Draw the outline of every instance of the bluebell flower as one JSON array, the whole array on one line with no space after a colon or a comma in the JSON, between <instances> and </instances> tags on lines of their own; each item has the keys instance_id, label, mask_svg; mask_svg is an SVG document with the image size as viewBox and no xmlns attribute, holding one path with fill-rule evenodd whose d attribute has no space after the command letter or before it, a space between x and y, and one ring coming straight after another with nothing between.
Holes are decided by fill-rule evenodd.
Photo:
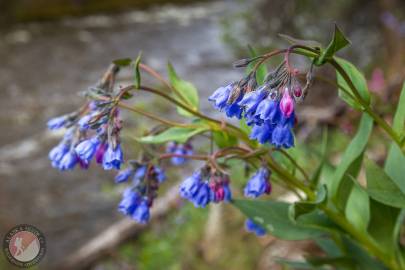
<instances>
[{"instance_id":1,"label":"bluebell flower","mask_svg":"<svg viewBox=\"0 0 405 270\"><path fill-rule=\"evenodd\" d=\"M266 229L256 223L252 220L251 219L247 219L245 223L245 228L248 232L252 232L256 234L256 235L260 237L260 236L264 236L266 233Z\"/></svg>"},{"instance_id":2,"label":"bluebell flower","mask_svg":"<svg viewBox=\"0 0 405 270\"><path fill-rule=\"evenodd\" d=\"M76 154L73 150L71 150L66 153L65 154L58 164L58 168L62 171L66 170L70 170L74 168L75 166L79 161L79 160Z\"/></svg>"},{"instance_id":3,"label":"bluebell flower","mask_svg":"<svg viewBox=\"0 0 405 270\"><path fill-rule=\"evenodd\" d=\"M103 157L103 168L106 170L116 169L120 169L121 163L123 163L123 155L121 147L120 143L119 145L118 143L115 149L110 145L108 147Z\"/></svg>"},{"instance_id":4,"label":"bluebell flower","mask_svg":"<svg viewBox=\"0 0 405 270\"><path fill-rule=\"evenodd\" d=\"M293 146L294 146L294 137L291 130L290 126L286 124L287 125L278 125L274 128L271 139L271 142L274 146L279 147L289 148Z\"/></svg>"},{"instance_id":5,"label":"bluebell flower","mask_svg":"<svg viewBox=\"0 0 405 270\"><path fill-rule=\"evenodd\" d=\"M163 183L166 179L166 175L164 170L161 168L157 166L154 166L154 171L156 179L159 183Z\"/></svg>"},{"instance_id":6,"label":"bluebell flower","mask_svg":"<svg viewBox=\"0 0 405 270\"><path fill-rule=\"evenodd\" d=\"M257 107L255 114L256 115L261 119L264 120L268 121L272 123L276 123L278 119L279 109L279 102L275 100L268 98L267 98L260 102L260 103Z\"/></svg>"},{"instance_id":7,"label":"bluebell flower","mask_svg":"<svg viewBox=\"0 0 405 270\"><path fill-rule=\"evenodd\" d=\"M242 94L240 94L238 98L231 104L228 104L224 109L227 116L231 118L234 117L241 119L242 117L243 109L238 103L242 100L244 95Z\"/></svg>"},{"instance_id":8,"label":"bluebell flower","mask_svg":"<svg viewBox=\"0 0 405 270\"><path fill-rule=\"evenodd\" d=\"M268 169L263 167L262 167L250 178L247 184L244 189L244 195L247 197L255 198L260 196L265 193L269 193L270 191L269 189L270 185L269 181L270 173Z\"/></svg>"},{"instance_id":9,"label":"bluebell flower","mask_svg":"<svg viewBox=\"0 0 405 270\"><path fill-rule=\"evenodd\" d=\"M251 139L255 139L260 142L258 143L264 144L268 142L272 137L272 133L274 129L274 125L270 123L267 121L266 121L261 125L254 125L251 131L250 138Z\"/></svg>"},{"instance_id":10,"label":"bluebell flower","mask_svg":"<svg viewBox=\"0 0 405 270\"><path fill-rule=\"evenodd\" d=\"M139 194L135 191L130 188L128 188L123 192L123 196L121 201L118 206L118 211L126 215L132 216L135 210L138 206L141 200L141 198Z\"/></svg>"},{"instance_id":11,"label":"bluebell flower","mask_svg":"<svg viewBox=\"0 0 405 270\"><path fill-rule=\"evenodd\" d=\"M82 118L81 117L77 123L80 129L81 130L83 131L89 129L89 123L93 116L92 114L88 114L84 115Z\"/></svg>"},{"instance_id":12,"label":"bluebell flower","mask_svg":"<svg viewBox=\"0 0 405 270\"><path fill-rule=\"evenodd\" d=\"M136 186L140 184L144 179L147 171L147 165L141 165L136 168L133 178L133 184Z\"/></svg>"},{"instance_id":13,"label":"bluebell flower","mask_svg":"<svg viewBox=\"0 0 405 270\"><path fill-rule=\"evenodd\" d=\"M258 106L262 101L264 99L265 99L268 93L267 92L264 88L263 88L258 89L258 90L250 92L244 95L243 99L237 103L239 106L243 107L246 113L255 113Z\"/></svg>"},{"instance_id":14,"label":"bluebell flower","mask_svg":"<svg viewBox=\"0 0 405 270\"><path fill-rule=\"evenodd\" d=\"M47 125L48 129L52 130L62 128L66 124L67 116L65 115L63 116L61 116L50 119L47 123Z\"/></svg>"},{"instance_id":15,"label":"bluebell flower","mask_svg":"<svg viewBox=\"0 0 405 270\"><path fill-rule=\"evenodd\" d=\"M262 125L263 121L264 120L260 119L260 116L255 114L255 112L249 112L244 114L245 121L248 126L257 125Z\"/></svg>"},{"instance_id":16,"label":"bluebell flower","mask_svg":"<svg viewBox=\"0 0 405 270\"><path fill-rule=\"evenodd\" d=\"M210 201L210 189L207 183L203 182L199 183L197 191L191 196L188 199L193 202L195 207L205 207Z\"/></svg>"},{"instance_id":17,"label":"bluebell flower","mask_svg":"<svg viewBox=\"0 0 405 270\"><path fill-rule=\"evenodd\" d=\"M224 195L224 201L227 202L233 201L232 200L232 194L229 184L225 184L223 185Z\"/></svg>"},{"instance_id":18,"label":"bluebell flower","mask_svg":"<svg viewBox=\"0 0 405 270\"><path fill-rule=\"evenodd\" d=\"M126 182L132 174L134 170L133 169L132 167L129 167L125 169L120 171L119 172L115 177L115 183L119 183Z\"/></svg>"},{"instance_id":19,"label":"bluebell flower","mask_svg":"<svg viewBox=\"0 0 405 270\"><path fill-rule=\"evenodd\" d=\"M50 151L48 155L53 167L56 168L60 167L59 166L59 164L65 154L69 151L70 147L69 145L64 142L61 142Z\"/></svg>"},{"instance_id":20,"label":"bluebell flower","mask_svg":"<svg viewBox=\"0 0 405 270\"><path fill-rule=\"evenodd\" d=\"M195 195L199 188L201 181L202 181L200 172L195 172L193 175L185 179L180 185L179 191L181 196L181 197L189 199L190 198Z\"/></svg>"},{"instance_id":21,"label":"bluebell flower","mask_svg":"<svg viewBox=\"0 0 405 270\"><path fill-rule=\"evenodd\" d=\"M88 163L90 162L94 155L100 142L100 141L97 137L93 137L93 138L85 140L79 143L75 148L75 150L80 159Z\"/></svg>"},{"instance_id":22,"label":"bluebell flower","mask_svg":"<svg viewBox=\"0 0 405 270\"><path fill-rule=\"evenodd\" d=\"M171 163L176 166L178 166L183 165L186 161L185 157L175 156L171 158ZM186 155L187 153L186 149L181 145L180 145L174 150L173 154L182 155Z\"/></svg>"},{"instance_id":23,"label":"bluebell flower","mask_svg":"<svg viewBox=\"0 0 405 270\"><path fill-rule=\"evenodd\" d=\"M233 87L233 85L232 84L226 85L228 86L218 88L208 99L213 105L215 109L220 110L218 111L223 111L228 104L227 103L229 96Z\"/></svg>"},{"instance_id":24,"label":"bluebell flower","mask_svg":"<svg viewBox=\"0 0 405 270\"><path fill-rule=\"evenodd\" d=\"M142 200L138 206L136 208L131 217L136 221L141 224L145 224L149 221L150 215L149 206L146 200Z\"/></svg>"}]
</instances>

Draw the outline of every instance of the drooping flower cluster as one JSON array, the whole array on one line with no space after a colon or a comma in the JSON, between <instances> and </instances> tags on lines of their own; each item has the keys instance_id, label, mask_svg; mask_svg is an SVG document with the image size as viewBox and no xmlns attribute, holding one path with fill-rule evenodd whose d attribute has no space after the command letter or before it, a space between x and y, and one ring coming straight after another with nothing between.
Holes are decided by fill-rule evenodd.
<instances>
[{"instance_id":1,"label":"drooping flower cluster","mask_svg":"<svg viewBox=\"0 0 405 270\"><path fill-rule=\"evenodd\" d=\"M115 182L118 183L130 182L130 186L124 191L122 199L117 209L122 213L130 217L139 223L144 224L148 222L150 217L150 208L152 205L154 200L157 196L158 189L161 183L165 181L166 177L163 169L155 165L138 163L134 161L129 161L128 166L117 174L115 178Z\"/></svg>"},{"instance_id":2,"label":"drooping flower cluster","mask_svg":"<svg viewBox=\"0 0 405 270\"><path fill-rule=\"evenodd\" d=\"M179 192L180 190L180 196L194 203L194 207L204 207L210 203L217 203L223 201L228 202L232 200L232 196L229 184L229 176L221 173L213 173L209 167L204 167L193 173L193 175L185 179L180 185Z\"/></svg>"},{"instance_id":3,"label":"drooping flower cluster","mask_svg":"<svg viewBox=\"0 0 405 270\"><path fill-rule=\"evenodd\" d=\"M281 62L283 63L274 71L268 74L263 84L259 86L257 85L255 72L250 73L247 77L239 81L217 89L209 98L209 100L217 110L225 112L228 117L244 118L247 124L253 127L249 138L257 140L262 144L269 143L277 147L289 148L294 146L294 137L292 130L296 120L295 113L295 103L302 100L305 95L303 90L299 82L296 78L297 71L291 71L286 66L285 62Z\"/></svg>"},{"instance_id":4,"label":"drooping flower cluster","mask_svg":"<svg viewBox=\"0 0 405 270\"><path fill-rule=\"evenodd\" d=\"M48 128L52 130L66 128L65 134L61 142L49 152L49 157L53 167L57 168L62 171L67 170L71 170L78 164L83 168L88 168L92 159L95 157L97 163L101 164L105 170L118 169L123 161L123 155L120 143L119 136L121 128L121 121L118 109L108 102L91 101L79 110L70 114L54 118L48 121Z\"/></svg>"},{"instance_id":5,"label":"drooping flower cluster","mask_svg":"<svg viewBox=\"0 0 405 270\"><path fill-rule=\"evenodd\" d=\"M270 194L271 192L271 188L270 177L271 173L268 168L264 167L262 167L250 178L246 185L244 189L244 195L247 197L252 198L256 198L264 194Z\"/></svg>"},{"instance_id":6,"label":"drooping flower cluster","mask_svg":"<svg viewBox=\"0 0 405 270\"><path fill-rule=\"evenodd\" d=\"M255 235L260 237L265 235L266 234L266 230L261 226L256 223L251 219L247 219L245 222L245 229L249 232L251 232L257 234Z\"/></svg>"},{"instance_id":7,"label":"drooping flower cluster","mask_svg":"<svg viewBox=\"0 0 405 270\"><path fill-rule=\"evenodd\" d=\"M174 156L170 159L172 164L176 166L179 166L184 164L187 160L184 156L185 155L192 155L193 153L193 148L191 144L189 143L182 144L175 142L169 142L167 145L166 149L166 153L178 155L180 156Z\"/></svg>"}]
</instances>

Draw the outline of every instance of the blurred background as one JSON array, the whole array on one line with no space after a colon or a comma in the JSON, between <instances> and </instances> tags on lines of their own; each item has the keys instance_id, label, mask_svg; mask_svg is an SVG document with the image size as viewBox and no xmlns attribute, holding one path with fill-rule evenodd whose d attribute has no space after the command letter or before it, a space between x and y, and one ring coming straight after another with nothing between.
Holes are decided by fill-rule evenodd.
<instances>
[{"instance_id":1,"label":"blurred background","mask_svg":"<svg viewBox=\"0 0 405 270\"><path fill-rule=\"evenodd\" d=\"M241 77L244 71L232 68L232 62L248 55L247 45L251 45L261 52L289 45L276 34L283 33L299 38L329 42L335 21L352 42L352 46L344 50L341 55L350 59L365 73L381 112L389 117L397 100L399 89L405 74L405 2L400 0L344 0L340 1L244 0L233 1L153 0L0 0L0 127L0 234L1 240L9 229L19 223L29 223L39 228L45 235L47 242L47 254L37 269L279 269L275 262L276 257L300 259L308 252L316 252L308 241L289 243L267 236L260 239L243 231L243 216L229 205L211 206L206 209L194 209L191 204L182 202L171 195L173 185L192 172L196 162L178 170L168 169L169 180L160 192L161 202L154 220L146 227L140 227L119 215L116 209L122 189L113 184L114 175L94 166L87 171L60 172L51 168L47 158L48 150L59 141L61 135L46 131L46 119L75 110L83 102L77 93L96 83L113 59L136 56L139 51L143 51L143 61L165 75L167 60L171 61L182 78L194 83L200 91L203 112L214 114L206 99L214 89ZM305 103L299 107L300 126L297 139L315 148L323 124L342 131L347 135L332 135L330 154L341 149L355 129L357 114L347 109L330 86L315 82ZM146 120L137 116L126 119L126 136L128 143L128 155L138 147L129 140L133 131L150 126ZM139 97L137 104L175 118L175 110L150 97ZM374 155L383 159L385 154L384 141L382 137L375 140ZM244 177L242 172L233 172L237 191L241 189ZM13 269L1 254L0 269ZM333 71L325 68L315 72L334 77ZM312 168L311 160L301 159L305 167ZM305 67L306 62L294 58L296 65ZM296 151L301 154L311 150L298 147ZM274 196L286 196L280 189ZM197 147L204 148L204 142L196 142ZM130 77L124 73L122 83Z\"/></svg>"}]
</instances>

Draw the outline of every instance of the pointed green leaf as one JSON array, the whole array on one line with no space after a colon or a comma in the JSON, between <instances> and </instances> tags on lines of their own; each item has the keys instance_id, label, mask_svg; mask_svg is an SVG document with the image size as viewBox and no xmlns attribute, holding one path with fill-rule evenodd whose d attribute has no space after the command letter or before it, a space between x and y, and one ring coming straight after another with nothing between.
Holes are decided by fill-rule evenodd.
<instances>
[{"instance_id":1,"label":"pointed green leaf","mask_svg":"<svg viewBox=\"0 0 405 270\"><path fill-rule=\"evenodd\" d=\"M358 230L362 231L366 231L370 218L370 214L369 197L367 193L363 189L357 185L353 185L350 195L348 199L345 211L345 215L350 223L355 226Z\"/></svg>"},{"instance_id":2,"label":"pointed green leaf","mask_svg":"<svg viewBox=\"0 0 405 270\"><path fill-rule=\"evenodd\" d=\"M321 51L321 55L319 57L315 62L316 65L320 65L324 64L327 60L334 56L335 53L350 44L350 42L344 35L337 25L335 23L335 27L333 37L326 49Z\"/></svg>"},{"instance_id":3,"label":"pointed green leaf","mask_svg":"<svg viewBox=\"0 0 405 270\"><path fill-rule=\"evenodd\" d=\"M367 193L375 200L387 205L400 208L405 208L405 194L401 192L399 188L391 178L378 166L370 160L366 159L365 166L366 164L367 188ZM404 166L405 163L401 165Z\"/></svg>"},{"instance_id":4,"label":"pointed green leaf","mask_svg":"<svg viewBox=\"0 0 405 270\"><path fill-rule=\"evenodd\" d=\"M357 133L346 149L339 164L336 169L331 182L329 193L332 199L341 210L345 210L346 205L353 183L349 177L351 176L356 178L361 166L363 154L367 145L368 139L372 131L373 123L373 119L366 114L363 114L359 126Z\"/></svg>"},{"instance_id":5,"label":"pointed green leaf","mask_svg":"<svg viewBox=\"0 0 405 270\"><path fill-rule=\"evenodd\" d=\"M186 105L190 106L191 109L195 110L199 110L199 99L198 92L195 86L191 83L187 81L180 79L172 65L168 62L168 73L170 82L175 89L177 94L180 101L185 101ZM177 107L177 112L181 115L188 117L193 117L193 114L192 114L180 107Z\"/></svg>"},{"instance_id":6,"label":"pointed green leaf","mask_svg":"<svg viewBox=\"0 0 405 270\"><path fill-rule=\"evenodd\" d=\"M332 223L320 212L316 212L302 216L295 224L291 221L288 215L288 211L290 204L284 202L268 201L235 200L234 200L233 205L235 206L247 216L266 229L271 234L279 238L286 240L299 240L308 239L325 234L334 228Z\"/></svg>"},{"instance_id":7,"label":"pointed green leaf","mask_svg":"<svg viewBox=\"0 0 405 270\"><path fill-rule=\"evenodd\" d=\"M132 59L128 58L122 58L124 59L119 59L113 60L113 63L118 66L123 67L129 66L132 62Z\"/></svg>"},{"instance_id":8,"label":"pointed green leaf","mask_svg":"<svg viewBox=\"0 0 405 270\"><path fill-rule=\"evenodd\" d=\"M142 51L141 53L140 51L135 61L134 62L134 84L136 89L139 89L141 84L141 77L140 73L139 66L141 59L142 55Z\"/></svg>"},{"instance_id":9,"label":"pointed green leaf","mask_svg":"<svg viewBox=\"0 0 405 270\"><path fill-rule=\"evenodd\" d=\"M405 155L396 143L391 143L390 147L385 164L384 169L386 173L396 184L399 187L403 194L405 194L405 183L404 179L405 171ZM402 134L404 132L405 110L405 84L404 82L402 89L400 98L397 107L396 113L394 117L393 123L393 127L394 131L398 134Z\"/></svg>"},{"instance_id":10,"label":"pointed green leaf","mask_svg":"<svg viewBox=\"0 0 405 270\"><path fill-rule=\"evenodd\" d=\"M179 143L184 143L191 137L203 132L207 130L208 129L204 127L198 128L189 128L173 127L168 129L157 135L152 136L148 136L140 138L139 140L141 143L158 144L170 141L175 141Z\"/></svg>"},{"instance_id":11,"label":"pointed green leaf","mask_svg":"<svg viewBox=\"0 0 405 270\"><path fill-rule=\"evenodd\" d=\"M364 76L353 64L346 60L338 57L335 57L336 62L343 68L348 75L350 79L364 101L368 104L370 104L370 92L369 94L367 83ZM355 100L354 95L349 86L341 75L337 71L337 81L338 85L342 87L346 91L348 91L352 96L347 95L343 90L339 89L339 97L343 99L346 102L352 107L358 110L361 110L361 105Z\"/></svg>"},{"instance_id":12,"label":"pointed green leaf","mask_svg":"<svg viewBox=\"0 0 405 270\"><path fill-rule=\"evenodd\" d=\"M214 141L219 148L224 148L237 145L238 141L237 137L234 136L222 131L213 131L213 137Z\"/></svg>"},{"instance_id":13,"label":"pointed green leaf","mask_svg":"<svg viewBox=\"0 0 405 270\"><path fill-rule=\"evenodd\" d=\"M400 209L389 206L381 203L373 199L370 199L370 209L371 217L368 229L368 233L373 237L380 246L389 253L393 253L397 246L397 242L395 232L396 225L397 221L400 211Z\"/></svg>"},{"instance_id":14,"label":"pointed green leaf","mask_svg":"<svg viewBox=\"0 0 405 270\"><path fill-rule=\"evenodd\" d=\"M310 213L311 212L315 210L318 206L326 201L327 195L327 190L325 185L322 185L318 191L316 200L311 202L312 201L299 201L292 204L289 209L289 215L290 219L295 222L299 216Z\"/></svg>"}]
</instances>

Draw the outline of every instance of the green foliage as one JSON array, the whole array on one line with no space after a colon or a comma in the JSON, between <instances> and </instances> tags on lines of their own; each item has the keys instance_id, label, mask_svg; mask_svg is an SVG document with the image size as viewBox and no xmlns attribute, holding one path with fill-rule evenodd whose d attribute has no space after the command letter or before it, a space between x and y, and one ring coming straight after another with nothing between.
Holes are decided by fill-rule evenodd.
<instances>
[{"instance_id":1,"label":"green foliage","mask_svg":"<svg viewBox=\"0 0 405 270\"><path fill-rule=\"evenodd\" d=\"M343 155L340 163L337 167L328 189L332 199L340 209L344 210L353 185L350 176L356 178L361 166L363 156L373 125L373 120L367 114L363 114L357 133L345 151Z\"/></svg>"},{"instance_id":2,"label":"green foliage","mask_svg":"<svg viewBox=\"0 0 405 270\"><path fill-rule=\"evenodd\" d=\"M344 35L335 23L335 27L333 36L331 41L327 47L323 50L321 50L321 52L320 56L316 59L315 64L317 65L321 65L325 63L326 61L334 56L334 54L345 47L350 44L350 42Z\"/></svg>"},{"instance_id":3,"label":"green foliage","mask_svg":"<svg viewBox=\"0 0 405 270\"><path fill-rule=\"evenodd\" d=\"M141 84L141 76L139 68L140 61L141 63L142 52L140 52L137 57L133 63L134 67L134 85L136 89L139 89Z\"/></svg>"},{"instance_id":4,"label":"green foliage","mask_svg":"<svg viewBox=\"0 0 405 270\"><path fill-rule=\"evenodd\" d=\"M188 106L193 110L198 110L199 106L199 99L198 92L195 86L191 83L187 81L180 79L173 67L169 62L168 64L168 73L170 82L172 86L176 91L175 93L178 97L181 102L185 102L187 106ZM181 115L187 117L194 117L194 115L180 107L177 107L177 112Z\"/></svg>"},{"instance_id":5,"label":"green foliage","mask_svg":"<svg viewBox=\"0 0 405 270\"><path fill-rule=\"evenodd\" d=\"M351 81L357 90L364 102L368 105L370 104L370 92L369 94L367 83L364 76L353 64L346 60L341 58L335 57L336 62L339 64L348 75ZM336 72L337 76L337 82L340 87L339 90L339 97L352 107L358 110L362 110L362 107L356 98L352 90L349 85L344 79L339 72Z\"/></svg>"},{"instance_id":6,"label":"green foliage","mask_svg":"<svg viewBox=\"0 0 405 270\"><path fill-rule=\"evenodd\" d=\"M234 146L238 144L238 138L226 132L220 131L213 131L212 133L214 141L219 148L224 148Z\"/></svg>"},{"instance_id":7,"label":"green foliage","mask_svg":"<svg viewBox=\"0 0 405 270\"><path fill-rule=\"evenodd\" d=\"M312 202L310 201L299 201L294 203L290 205L289 211L289 215L292 220L295 221L300 216L311 212L315 210L321 204L325 203L325 202L327 198L327 190L325 185L322 185L318 191L316 200Z\"/></svg>"},{"instance_id":8,"label":"green foliage","mask_svg":"<svg viewBox=\"0 0 405 270\"><path fill-rule=\"evenodd\" d=\"M289 217L289 210L290 204L284 202L268 201L234 200L233 204L247 216L266 229L271 234L279 238L286 240L297 240L310 239L319 236L324 235L335 227L334 225L319 211L303 216L294 223Z\"/></svg>"},{"instance_id":9,"label":"green foliage","mask_svg":"<svg viewBox=\"0 0 405 270\"><path fill-rule=\"evenodd\" d=\"M157 135L152 135L143 137L139 139L140 142L145 143L155 144L159 144L171 141L175 141L179 143L184 143L191 137L203 132L207 130L209 128L201 126L203 127L199 128L189 128L173 127L168 129Z\"/></svg>"},{"instance_id":10,"label":"green foliage","mask_svg":"<svg viewBox=\"0 0 405 270\"><path fill-rule=\"evenodd\" d=\"M259 85L263 83L266 76L268 72L267 68L265 64L262 64L257 68L256 73L256 80ZM250 46L248 46L250 55L252 58L258 56L258 54L254 48ZM254 61L251 63L250 63L246 69L246 73L250 73L255 65L256 62Z\"/></svg>"}]
</instances>

